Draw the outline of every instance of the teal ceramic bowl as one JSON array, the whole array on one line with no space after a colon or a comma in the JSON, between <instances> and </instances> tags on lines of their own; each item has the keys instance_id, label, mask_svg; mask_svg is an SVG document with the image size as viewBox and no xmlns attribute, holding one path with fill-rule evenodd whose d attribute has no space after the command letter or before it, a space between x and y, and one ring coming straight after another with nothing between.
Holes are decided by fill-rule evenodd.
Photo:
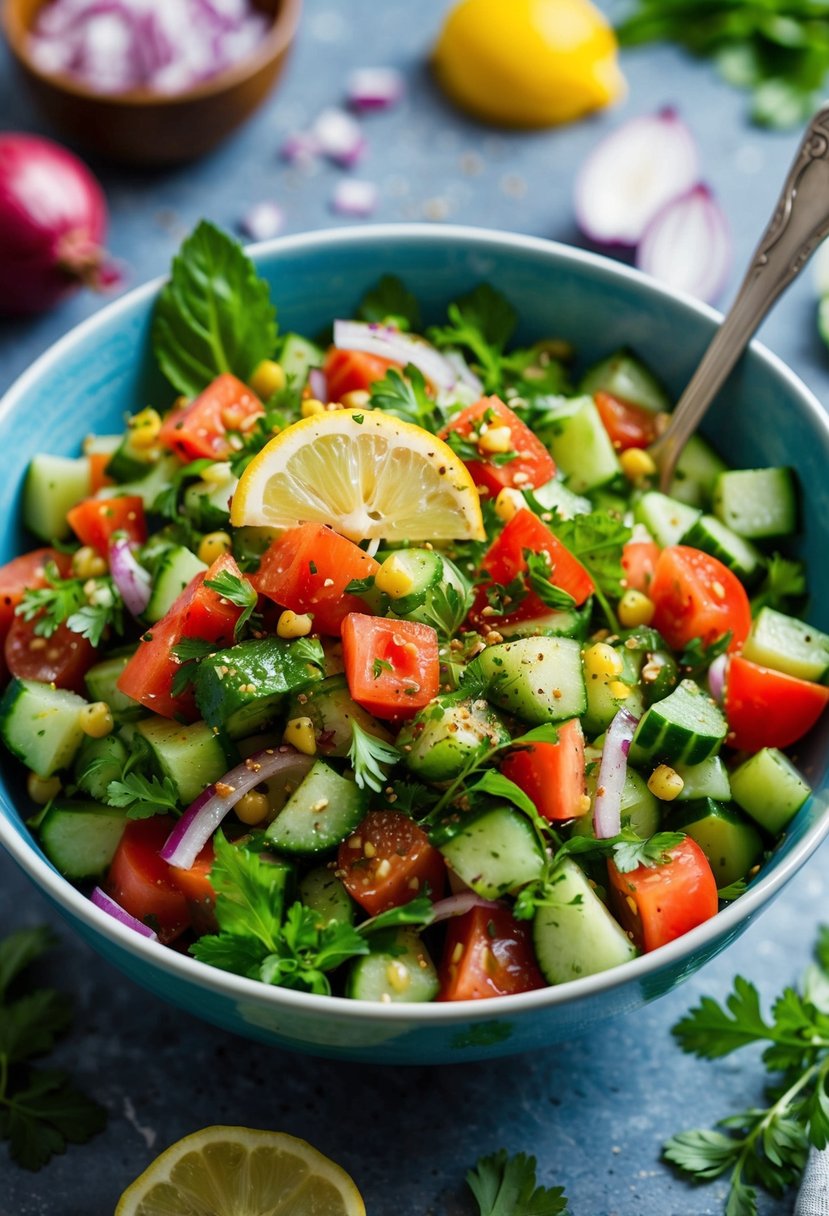
<instances>
[{"instance_id":1,"label":"teal ceramic bowl","mask_svg":"<svg viewBox=\"0 0 829 1216\"><path fill-rule=\"evenodd\" d=\"M581 1034L600 1021L635 1008L673 988L733 941L795 875L829 831L827 808L828 723L802 746L797 759L816 791L749 892L713 919L675 942L621 968L545 990L489 1001L389 1007L290 992L226 974L140 937L102 913L50 866L22 821L19 777L9 762L0 773L0 842L85 940L136 983L189 1012L233 1032L288 1049L374 1063L435 1063L517 1053ZM504 292L521 315L521 341L553 335L569 339L585 363L625 343L634 346L678 396L719 323L719 314L609 260L538 239L468 228L399 225L307 234L254 247L255 262L270 282L282 327L315 334L335 316L351 314L364 289L384 273L398 274L421 299L426 317L436 316L449 299L485 279ZM18 495L27 462L39 450L75 455L86 432L118 430L126 412L169 397L159 383L150 351L150 320L160 284L152 282L108 307L63 339L22 376L0 404L0 450L6 453L0 495L0 563L8 560L28 545L19 525ZM829 423L817 401L791 371L763 347L755 345L733 374L704 428L731 464L745 466L796 464L808 508L801 551L809 563L815 624L829 630L829 572L820 531L829 513Z\"/></svg>"}]
</instances>

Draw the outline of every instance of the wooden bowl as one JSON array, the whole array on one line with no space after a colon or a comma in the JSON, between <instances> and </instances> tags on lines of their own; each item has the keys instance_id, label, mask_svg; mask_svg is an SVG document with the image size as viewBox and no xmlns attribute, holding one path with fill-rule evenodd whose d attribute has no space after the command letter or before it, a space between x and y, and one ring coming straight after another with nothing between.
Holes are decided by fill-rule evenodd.
<instances>
[{"instance_id":1,"label":"wooden bowl","mask_svg":"<svg viewBox=\"0 0 829 1216\"><path fill-rule=\"evenodd\" d=\"M128 165L163 166L191 160L209 151L245 120L262 103L280 76L298 25L302 0L254 0L255 6L272 17L272 24L256 52L200 85L179 94L162 95L143 89L112 95L98 93L69 76L44 74L31 60L28 40L38 12L48 0L2 0L2 24L11 52L44 116L70 141L99 156Z\"/></svg>"}]
</instances>

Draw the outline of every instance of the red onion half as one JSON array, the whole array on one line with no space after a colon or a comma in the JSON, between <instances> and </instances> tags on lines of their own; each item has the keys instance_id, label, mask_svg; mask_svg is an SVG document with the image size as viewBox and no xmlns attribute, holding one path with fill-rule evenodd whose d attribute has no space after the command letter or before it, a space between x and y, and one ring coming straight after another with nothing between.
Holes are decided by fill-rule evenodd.
<instances>
[{"instance_id":1,"label":"red onion half","mask_svg":"<svg viewBox=\"0 0 829 1216\"><path fill-rule=\"evenodd\" d=\"M624 707L617 712L606 732L597 781L597 790L594 801L593 816L593 827L596 838L605 839L618 835L621 829L621 800L626 775L628 751L639 720Z\"/></svg>"},{"instance_id":2,"label":"red onion half","mask_svg":"<svg viewBox=\"0 0 829 1216\"><path fill-rule=\"evenodd\" d=\"M449 391L454 388L460 377L446 357L424 340L401 332L394 327L377 323L366 323L347 320L334 320L334 346L340 349L357 350L377 355L405 366L410 363L418 368L426 379L437 389Z\"/></svg>"},{"instance_id":3,"label":"red onion half","mask_svg":"<svg viewBox=\"0 0 829 1216\"><path fill-rule=\"evenodd\" d=\"M133 617L138 617L144 612L150 599L152 579L148 571L137 562L130 543L126 537L122 536L114 540L109 546L109 559L110 573L127 609Z\"/></svg>"},{"instance_id":4,"label":"red onion half","mask_svg":"<svg viewBox=\"0 0 829 1216\"><path fill-rule=\"evenodd\" d=\"M639 268L675 288L708 302L715 300L725 284L731 263L731 241L728 222L722 209L704 184L699 184L666 205L650 222L638 248L636 261Z\"/></svg>"},{"instance_id":5,"label":"red onion half","mask_svg":"<svg viewBox=\"0 0 829 1216\"><path fill-rule=\"evenodd\" d=\"M99 887L94 887L90 897L93 904L128 928L151 940L158 940L157 933L147 925L130 914Z\"/></svg>"},{"instance_id":6,"label":"red onion half","mask_svg":"<svg viewBox=\"0 0 829 1216\"><path fill-rule=\"evenodd\" d=\"M388 109L401 99L404 89L403 77L396 69L385 67L355 69L348 78L346 91L349 103L354 109L364 111L374 111Z\"/></svg>"}]
</instances>

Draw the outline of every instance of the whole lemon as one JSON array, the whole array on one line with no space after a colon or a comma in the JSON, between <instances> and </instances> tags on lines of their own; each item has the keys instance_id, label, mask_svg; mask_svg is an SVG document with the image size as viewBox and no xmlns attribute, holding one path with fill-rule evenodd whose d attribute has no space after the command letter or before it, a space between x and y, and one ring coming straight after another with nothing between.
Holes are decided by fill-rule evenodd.
<instances>
[{"instance_id":1,"label":"whole lemon","mask_svg":"<svg viewBox=\"0 0 829 1216\"><path fill-rule=\"evenodd\" d=\"M460 0L448 15L433 53L433 68L440 83L452 100L481 120L505 126L536 127L568 122L617 100L625 91L625 83L617 62L617 41L607 20L588 0Z\"/></svg>"}]
</instances>

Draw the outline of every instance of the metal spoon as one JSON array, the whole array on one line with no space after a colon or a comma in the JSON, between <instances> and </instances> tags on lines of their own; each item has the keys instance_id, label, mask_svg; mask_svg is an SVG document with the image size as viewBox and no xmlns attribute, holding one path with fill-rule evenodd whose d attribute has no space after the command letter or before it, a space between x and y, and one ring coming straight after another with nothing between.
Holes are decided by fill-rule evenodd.
<instances>
[{"instance_id":1,"label":"metal spoon","mask_svg":"<svg viewBox=\"0 0 829 1216\"><path fill-rule=\"evenodd\" d=\"M820 109L809 124L770 221L759 242L739 292L680 399L667 428L649 450L659 469L661 490L668 492L679 455L772 304L795 278L822 240L829 234L829 103Z\"/></svg>"}]
</instances>

